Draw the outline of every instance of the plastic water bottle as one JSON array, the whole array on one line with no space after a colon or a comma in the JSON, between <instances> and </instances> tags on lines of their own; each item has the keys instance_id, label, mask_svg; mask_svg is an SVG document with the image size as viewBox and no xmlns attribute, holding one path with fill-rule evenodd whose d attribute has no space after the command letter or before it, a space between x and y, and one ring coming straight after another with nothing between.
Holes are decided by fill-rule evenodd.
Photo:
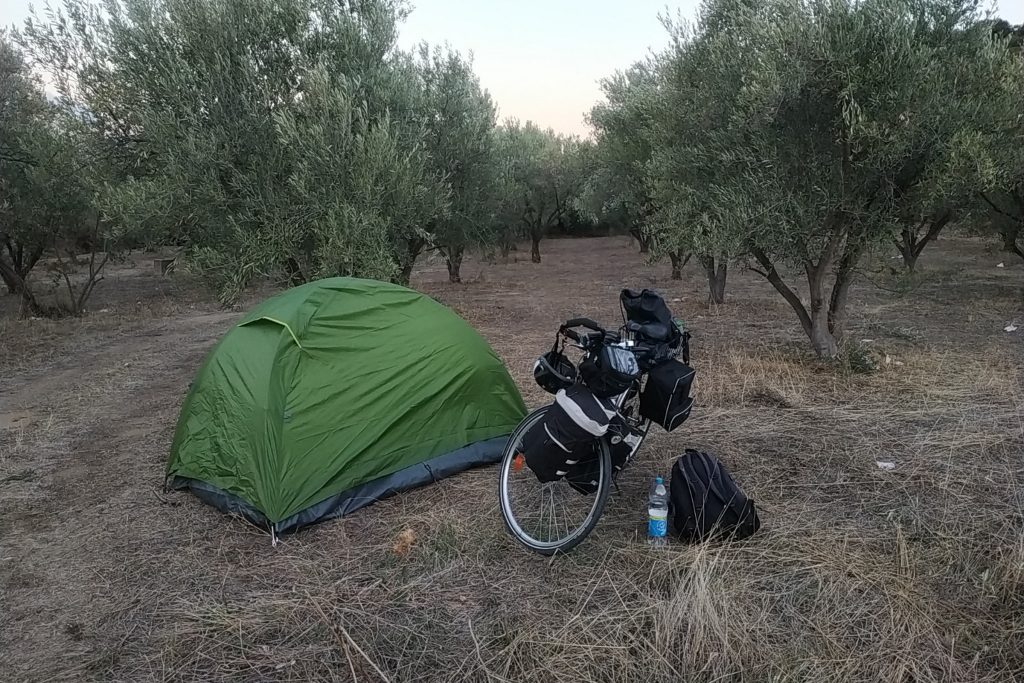
<instances>
[{"instance_id":1,"label":"plastic water bottle","mask_svg":"<svg viewBox=\"0 0 1024 683\"><path fill-rule=\"evenodd\" d=\"M668 514L668 492L661 476L654 480L648 502L648 543L654 547L662 547L666 545Z\"/></svg>"}]
</instances>

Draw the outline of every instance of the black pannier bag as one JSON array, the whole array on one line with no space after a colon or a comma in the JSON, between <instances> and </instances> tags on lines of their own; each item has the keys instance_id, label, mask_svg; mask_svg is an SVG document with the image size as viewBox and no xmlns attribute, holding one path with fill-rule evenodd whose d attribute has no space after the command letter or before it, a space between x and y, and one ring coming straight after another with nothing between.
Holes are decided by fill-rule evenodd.
<instances>
[{"instance_id":1,"label":"black pannier bag","mask_svg":"<svg viewBox=\"0 0 1024 683\"><path fill-rule=\"evenodd\" d=\"M595 442L595 447L590 456L582 460L578 464L571 466L569 472L565 477L566 482L577 491L586 496L595 493L599 486L600 469Z\"/></svg>"},{"instance_id":2,"label":"black pannier bag","mask_svg":"<svg viewBox=\"0 0 1024 683\"><path fill-rule=\"evenodd\" d=\"M588 358L580 363L579 372L586 386L599 398L609 398L624 393L640 375L641 371L634 354L630 351L621 347L603 346L593 358Z\"/></svg>"},{"instance_id":3,"label":"black pannier bag","mask_svg":"<svg viewBox=\"0 0 1024 683\"><path fill-rule=\"evenodd\" d=\"M667 431L671 432L689 417L694 401L690 394L696 370L687 364L674 360L657 365L649 371L648 378L640 397L640 411L641 415L657 423Z\"/></svg>"},{"instance_id":4,"label":"black pannier bag","mask_svg":"<svg viewBox=\"0 0 1024 683\"><path fill-rule=\"evenodd\" d=\"M542 420L529 430L524 438L524 455L527 464L541 482L555 481L581 468L577 467L590 460L596 460L596 441L607 433L611 418L615 413L614 406L608 401L597 398L584 386L577 384L558 392L555 399Z\"/></svg>"},{"instance_id":5,"label":"black pannier bag","mask_svg":"<svg viewBox=\"0 0 1024 683\"><path fill-rule=\"evenodd\" d=\"M642 431L632 428L620 415L616 415L612 418L608 432L605 437L609 445L611 460L613 471L613 476L622 470L629 458L640 444L643 437ZM599 484L600 468L597 458L596 448L590 457L582 458L578 464L571 466L569 472L565 477L566 481L579 492L589 494L596 492Z\"/></svg>"},{"instance_id":6,"label":"black pannier bag","mask_svg":"<svg viewBox=\"0 0 1024 683\"><path fill-rule=\"evenodd\" d=\"M617 414L612 419L608 435L613 471L617 472L621 470L629 458L640 444L643 438L643 434L640 430L632 428L626 420Z\"/></svg>"},{"instance_id":7,"label":"black pannier bag","mask_svg":"<svg viewBox=\"0 0 1024 683\"><path fill-rule=\"evenodd\" d=\"M688 448L673 465L669 491L669 511L674 533L680 539L687 542L696 542L711 539L743 539L755 533L760 527L760 521L753 500L749 499L737 485L724 465L712 455Z\"/></svg>"}]
</instances>

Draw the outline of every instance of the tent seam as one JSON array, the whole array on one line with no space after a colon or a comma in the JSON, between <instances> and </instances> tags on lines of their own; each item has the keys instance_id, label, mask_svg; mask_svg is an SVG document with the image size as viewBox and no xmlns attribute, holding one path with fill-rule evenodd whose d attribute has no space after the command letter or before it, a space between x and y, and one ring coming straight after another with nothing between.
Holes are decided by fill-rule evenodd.
<instances>
[{"instance_id":1,"label":"tent seam","mask_svg":"<svg viewBox=\"0 0 1024 683\"><path fill-rule=\"evenodd\" d=\"M256 320L266 320L282 326L287 330L295 343L301 350L305 351L305 350L292 329L287 323L269 316L261 316ZM250 324L248 323L242 323L245 324ZM249 321L250 323L254 321Z\"/></svg>"}]
</instances>

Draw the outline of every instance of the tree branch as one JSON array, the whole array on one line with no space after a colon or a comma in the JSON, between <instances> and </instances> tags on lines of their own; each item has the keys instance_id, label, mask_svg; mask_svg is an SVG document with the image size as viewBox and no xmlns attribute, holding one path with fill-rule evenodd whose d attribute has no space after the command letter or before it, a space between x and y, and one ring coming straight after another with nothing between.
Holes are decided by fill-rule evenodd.
<instances>
[{"instance_id":1,"label":"tree branch","mask_svg":"<svg viewBox=\"0 0 1024 683\"><path fill-rule=\"evenodd\" d=\"M751 252L765 270L764 276L776 289L791 306L796 313L806 334L811 337L812 326L811 319L805 307L799 297L782 279L771 260L763 250L757 247L751 247Z\"/></svg>"},{"instance_id":2,"label":"tree branch","mask_svg":"<svg viewBox=\"0 0 1024 683\"><path fill-rule=\"evenodd\" d=\"M952 218L952 211L947 210L937 219L932 222L927 233L912 247L914 258L919 257L925 247L928 243L936 238Z\"/></svg>"},{"instance_id":3,"label":"tree branch","mask_svg":"<svg viewBox=\"0 0 1024 683\"><path fill-rule=\"evenodd\" d=\"M1020 222L1024 217L1014 215L1002 209L990 200L984 192L978 194L993 210L1002 215L1015 221Z\"/></svg>"}]
</instances>

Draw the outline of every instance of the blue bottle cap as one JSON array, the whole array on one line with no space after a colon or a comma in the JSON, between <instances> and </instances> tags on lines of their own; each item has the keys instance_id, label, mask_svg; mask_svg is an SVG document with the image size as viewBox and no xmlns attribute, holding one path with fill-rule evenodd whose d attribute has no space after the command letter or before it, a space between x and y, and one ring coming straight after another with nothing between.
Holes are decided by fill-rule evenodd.
<instances>
[{"instance_id":1,"label":"blue bottle cap","mask_svg":"<svg viewBox=\"0 0 1024 683\"><path fill-rule=\"evenodd\" d=\"M657 484L662 484L663 482L663 480L661 476L657 476L659 477L656 477L655 482Z\"/></svg>"}]
</instances>

